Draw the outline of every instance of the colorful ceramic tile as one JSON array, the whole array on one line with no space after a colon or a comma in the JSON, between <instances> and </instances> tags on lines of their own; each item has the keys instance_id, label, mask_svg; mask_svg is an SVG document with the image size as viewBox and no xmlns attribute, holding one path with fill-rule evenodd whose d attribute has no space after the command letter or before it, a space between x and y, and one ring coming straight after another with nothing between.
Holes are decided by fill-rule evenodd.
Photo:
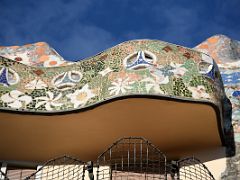
<instances>
[{"instance_id":1,"label":"colorful ceramic tile","mask_svg":"<svg viewBox=\"0 0 240 180\"><path fill-rule=\"evenodd\" d=\"M224 96L220 76L217 76L219 73L211 57L196 51L164 42L160 41L144 40L137 41L128 41L107 50L96 56L74 63L63 66L58 63L57 67L43 68L45 61L41 64L34 64L31 58L27 60L19 61L10 58L13 56L5 56L1 58L0 65L1 70L0 75L0 104L2 109L9 109L20 111L43 112L52 111L56 112L73 110L87 107L109 99L122 96L148 94L152 95L182 99L192 101L200 101L212 103L221 109L221 100ZM22 53L37 52L39 57L45 56L46 52L44 43L37 44L18 47L13 50L13 47L7 48L10 54ZM43 46L40 54L38 49L40 45ZM24 97L32 97L26 102ZM53 55L52 51L47 55ZM7 100L12 98L12 101ZM18 91L17 95L14 94Z\"/></svg>"},{"instance_id":2,"label":"colorful ceramic tile","mask_svg":"<svg viewBox=\"0 0 240 180\"><path fill-rule=\"evenodd\" d=\"M234 165L235 163L239 164L240 158L239 160L240 140L240 83L240 42L229 38L223 35L217 35L207 39L207 40L202 43L198 45L195 49L208 54L215 60L217 61L221 74L226 94L230 100L232 105L232 122L234 129L235 134L236 150L236 156L232 157L227 160L227 167L226 172L223 173L223 179L233 179L237 178L240 174L239 173L239 165Z\"/></svg>"}]
</instances>

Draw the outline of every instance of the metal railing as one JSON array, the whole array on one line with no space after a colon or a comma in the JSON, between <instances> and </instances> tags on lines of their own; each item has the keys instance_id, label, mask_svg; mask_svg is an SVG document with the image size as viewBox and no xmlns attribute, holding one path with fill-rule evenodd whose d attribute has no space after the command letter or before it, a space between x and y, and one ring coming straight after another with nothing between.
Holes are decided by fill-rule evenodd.
<instances>
[{"instance_id":1,"label":"metal railing","mask_svg":"<svg viewBox=\"0 0 240 180\"><path fill-rule=\"evenodd\" d=\"M178 161L173 161L171 162L167 165L167 169L168 179L177 180L214 180L214 178L213 176L206 166L197 159L194 157L187 157L189 158L185 158Z\"/></svg>"},{"instance_id":2,"label":"metal railing","mask_svg":"<svg viewBox=\"0 0 240 180\"><path fill-rule=\"evenodd\" d=\"M214 180L214 177L204 164L201 163L197 158L191 157L183 159L176 161L167 162L166 156L157 148L153 145L147 140L143 138L139 137L130 137L126 138L123 138L117 141L111 146L102 154L99 157L97 163L98 168L97 173L97 180L105 180L109 179L120 180L126 179L153 180L161 179L170 180Z\"/></svg>"},{"instance_id":3,"label":"metal railing","mask_svg":"<svg viewBox=\"0 0 240 180\"><path fill-rule=\"evenodd\" d=\"M112 180L163 180L214 180L213 176L206 166L197 159L193 157L183 159L175 161L168 162L166 156L156 147L146 139L139 137L128 137L126 138L122 138L114 143L104 152L99 156L95 164L91 162L86 163L73 157L65 156L53 159L45 163L37 170L29 176L21 179L30 180L70 180ZM2 174L2 176L0 171L0 177L4 180L18 180L11 177L10 179L7 174Z\"/></svg>"},{"instance_id":4,"label":"metal railing","mask_svg":"<svg viewBox=\"0 0 240 180\"><path fill-rule=\"evenodd\" d=\"M26 180L55 180L60 179L65 180L63 179L80 180L84 180L85 168L85 163L75 158L73 158L68 156L65 156L54 159L53 159L47 162L39 169L34 173L26 178Z\"/></svg>"},{"instance_id":5,"label":"metal railing","mask_svg":"<svg viewBox=\"0 0 240 180\"><path fill-rule=\"evenodd\" d=\"M97 161L98 166L97 175L97 180L110 179L125 179L129 178L140 179L165 179L166 175L166 158L164 154L157 148L148 141L143 138L135 137L130 137L128 138L122 138L116 142L102 154L99 157Z\"/></svg>"}]
</instances>

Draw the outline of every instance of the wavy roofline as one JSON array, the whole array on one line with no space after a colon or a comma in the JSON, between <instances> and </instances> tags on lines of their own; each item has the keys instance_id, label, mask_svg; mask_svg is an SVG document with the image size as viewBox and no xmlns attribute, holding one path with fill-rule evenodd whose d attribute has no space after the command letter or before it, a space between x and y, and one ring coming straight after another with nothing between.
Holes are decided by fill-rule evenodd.
<instances>
[{"instance_id":1,"label":"wavy roofline","mask_svg":"<svg viewBox=\"0 0 240 180\"><path fill-rule=\"evenodd\" d=\"M90 60L90 59L100 55L101 54L112 49L122 45L126 43L132 42L143 41L155 41L161 43L165 43L169 45L180 47L191 51L201 53L199 54L204 54L208 56L210 56L209 55L203 52L197 50L193 48L191 48L176 44L156 39L132 39L134 40L130 40L124 41L111 47L105 49L91 56L86 57L82 59L75 61L70 61L63 58L67 63L71 63L73 64L80 63L82 61L86 61ZM34 67L36 66L32 66L24 64L20 62L18 62L12 59L10 59L0 55L1 58L3 58L7 59L11 61L14 61L15 63L23 65L29 67ZM50 68L56 68L68 66L70 65L62 65L64 66L54 67L37 67L35 68L40 69L45 68L43 69ZM51 48L58 54L62 57L53 47L49 46ZM46 43L48 46L49 44L45 42L40 42L42 43ZM38 42L34 43L32 44L37 44ZM7 47L12 47L10 46L4 46Z\"/></svg>"}]
</instances>

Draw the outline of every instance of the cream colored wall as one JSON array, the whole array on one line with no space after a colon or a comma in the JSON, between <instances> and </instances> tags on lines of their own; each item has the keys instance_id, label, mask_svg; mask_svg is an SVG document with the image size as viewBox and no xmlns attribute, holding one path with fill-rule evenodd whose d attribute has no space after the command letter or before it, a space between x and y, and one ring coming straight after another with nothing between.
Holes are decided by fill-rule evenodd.
<instances>
[{"instance_id":1,"label":"cream colored wall","mask_svg":"<svg viewBox=\"0 0 240 180\"><path fill-rule=\"evenodd\" d=\"M220 180L221 178L221 173L223 173L226 168L226 158L222 158L218 159L210 161L204 163L210 171L216 180Z\"/></svg>"}]
</instances>

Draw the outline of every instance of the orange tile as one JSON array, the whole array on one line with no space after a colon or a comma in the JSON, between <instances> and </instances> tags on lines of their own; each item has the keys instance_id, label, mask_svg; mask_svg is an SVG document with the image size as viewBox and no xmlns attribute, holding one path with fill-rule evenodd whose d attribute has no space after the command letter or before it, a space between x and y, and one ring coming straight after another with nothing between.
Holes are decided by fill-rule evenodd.
<instances>
[{"instance_id":1,"label":"orange tile","mask_svg":"<svg viewBox=\"0 0 240 180\"><path fill-rule=\"evenodd\" d=\"M212 44L214 44L218 42L219 38L220 37L215 36L210 38L207 40L207 41Z\"/></svg>"},{"instance_id":2,"label":"orange tile","mask_svg":"<svg viewBox=\"0 0 240 180\"><path fill-rule=\"evenodd\" d=\"M202 44L200 44L199 47L201 49L208 49L208 44L204 43Z\"/></svg>"},{"instance_id":3,"label":"orange tile","mask_svg":"<svg viewBox=\"0 0 240 180\"><path fill-rule=\"evenodd\" d=\"M39 62L43 62L49 59L49 56L48 55L44 55L39 58Z\"/></svg>"}]
</instances>

